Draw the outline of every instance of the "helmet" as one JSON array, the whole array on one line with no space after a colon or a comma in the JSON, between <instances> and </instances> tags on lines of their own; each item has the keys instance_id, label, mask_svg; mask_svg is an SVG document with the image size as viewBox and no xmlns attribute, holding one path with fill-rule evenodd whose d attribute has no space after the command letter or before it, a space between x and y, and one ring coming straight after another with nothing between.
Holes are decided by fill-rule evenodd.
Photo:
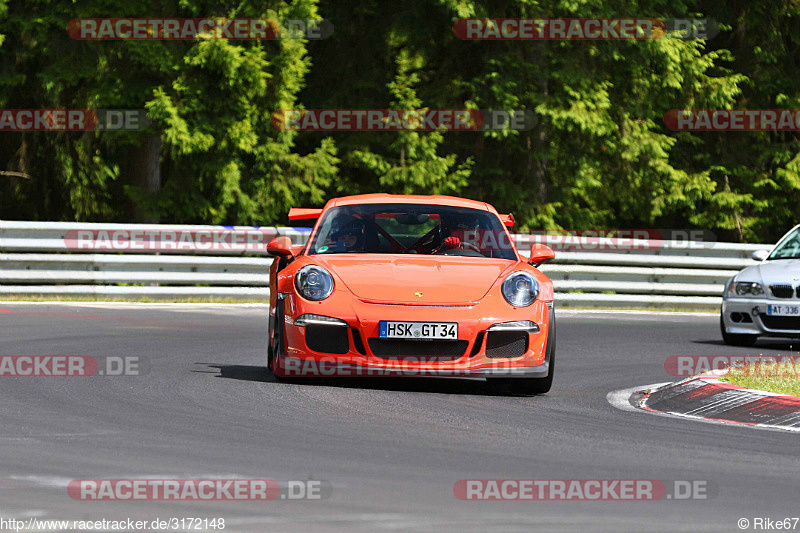
<instances>
[{"instance_id":1,"label":"helmet","mask_svg":"<svg viewBox=\"0 0 800 533\"><path fill-rule=\"evenodd\" d=\"M332 234L333 240L343 240L349 237L354 237L355 239L354 243L346 247L350 249L355 249L362 248L364 244L366 224L361 220L353 218L341 226L338 231Z\"/></svg>"}]
</instances>

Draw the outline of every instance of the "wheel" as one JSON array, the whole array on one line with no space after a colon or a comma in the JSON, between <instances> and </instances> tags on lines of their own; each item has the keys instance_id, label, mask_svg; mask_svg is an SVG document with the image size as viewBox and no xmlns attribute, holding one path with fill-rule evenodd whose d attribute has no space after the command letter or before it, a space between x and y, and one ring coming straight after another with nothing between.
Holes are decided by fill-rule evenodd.
<instances>
[{"instance_id":1,"label":"wheel","mask_svg":"<svg viewBox=\"0 0 800 533\"><path fill-rule=\"evenodd\" d=\"M742 346L750 347L754 345L758 338L758 335L746 334L733 334L727 333L722 315L720 317L720 327L723 340L727 345Z\"/></svg>"},{"instance_id":2,"label":"wheel","mask_svg":"<svg viewBox=\"0 0 800 533\"><path fill-rule=\"evenodd\" d=\"M555 364L556 342L556 327L555 312L551 308L545 358L549 363L548 376L541 378L507 378L493 379L494 384L502 388L506 388L515 394L543 394L549 392L551 388L554 374Z\"/></svg>"},{"instance_id":3,"label":"wheel","mask_svg":"<svg viewBox=\"0 0 800 533\"><path fill-rule=\"evenodd\" d=\"M284 330L283 326L284 320L282 301L279 301L276 312L274 323L275 330L274 341L268 337L267 363L274 376L277 381L290 381L288 378L278 375L275 371L274 367L276 358L285 353L284 342Z\"/></svg>"},{"instance_id":4,"label":"wheel","mask_svg":"<svg viewBox=\"0 0 800 533\"><path fill-rule=\"evenodd\" d=\"M274 351L272 345L271 337L271 333L268 329L267 355L267 368L272 371L272 367L274 358Z\"/></svg>"},{"instance_id":5,"label":"wheel","mask_svg":"<svg viewBox=\"0 0 800 533\"><path fill-rule=\"evenodd\" d=\"M284 320L283 305L280 301L277 310L274 325L276 326L274 343L268 340L268 366L277 382L300 385L311 384L319 384L319 378L315 377L304 377L288 375L281 375L277 373L274 368L277 361L279 368L281 364L285 364L285 361L281 362L280 357L286 357Z\"/></svg>"}]
</instances>

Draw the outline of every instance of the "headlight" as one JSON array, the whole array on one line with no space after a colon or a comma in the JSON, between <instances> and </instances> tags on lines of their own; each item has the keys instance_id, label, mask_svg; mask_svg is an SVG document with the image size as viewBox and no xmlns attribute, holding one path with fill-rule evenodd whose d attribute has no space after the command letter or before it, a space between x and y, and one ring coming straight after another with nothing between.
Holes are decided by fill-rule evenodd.
<instances>
[{"instance_id":1,"label":"headlight","mask_svg":"<svg viewBox=\"0 0 800 533\"><path fill-rule=\"evenodd\" d=\"M740 296L753 296L764 295L764 290L760 283L755 282L735 282L735 293Z\"/></svg>"},{"instance_id":2,"label":"headlight","mask_svg":"<svg viewBox=\"0 0 800 533\"><path fill-rule=\"evenodd\" d=\"M332 276L324 268L314 265L307 265L299 270L295 276L295 286L301 296L307 300L316 301L320 301L325 299L331 295L334 287L334 282Z\"/></svg>"},{"instance_id":3,"label":"headlight","mask_svg":"<svg viewBox=\"0 0 800 533\"><path fill-rule=\"evenodd\" d=\"M539 294L539 285L535 278L527 272L523 271L517 271L509 275L504 281L502 285L502 293L507 302L513 306L518 307L526 307L532 304Z\"/></svg>"}]
</instances>

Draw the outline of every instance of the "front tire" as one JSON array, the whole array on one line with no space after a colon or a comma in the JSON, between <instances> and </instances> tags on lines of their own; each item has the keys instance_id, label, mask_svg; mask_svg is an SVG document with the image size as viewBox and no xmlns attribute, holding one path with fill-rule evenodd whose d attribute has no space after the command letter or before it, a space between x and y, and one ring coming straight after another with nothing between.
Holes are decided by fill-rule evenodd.
<instances>
[{"instance_id":1,"label":"front tire","mask_svg":"<svg viewBox=\"0 0 800 533\"><path fill-rule=\"evenodd\" d=\"M268 337L267 358L267 368L271 371L273 370L274 352L272 345L271 339L269 338Z\"/></svg>"},{"instance_id":2,"label":"front tire","mask_svg":"<svg viewBox=\"0 0 800 533\"><path fill-rule=\"evenodd\" d=\"M720 317L720 327L723 340L727 345L750 347L754 345L758 339L758 335L746 334L731 334L727 332L722 315Z\"/></svg>"},{"instance_id":3,"label":"front tire","mask_svg":"<svg viewBox=\"0 0 800 533\"><path fill-rule=\"evenodd\" d=\"M283 302L279 300L274 321L274 335L268 336L268 352L267 356L268 360L268 367L272 372L276 380L284 382L291 380L276 373L275 369L276 359L282 355L285 355L284 317L283 310ZM274 336L274 341L270 338Z\"/></svg>"}]
</instances>

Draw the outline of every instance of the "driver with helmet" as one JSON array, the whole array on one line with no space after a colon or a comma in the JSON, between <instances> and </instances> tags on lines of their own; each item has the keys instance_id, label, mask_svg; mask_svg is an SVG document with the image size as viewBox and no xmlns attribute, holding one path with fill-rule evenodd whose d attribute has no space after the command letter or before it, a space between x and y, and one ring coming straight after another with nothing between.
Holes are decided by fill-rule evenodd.
<instances>
[{"instance_id":1,"label":"driver with helmet","mask_svg":"<svg viewBox=\"0 0 800 533\"><path fill-rule=\"evenodd\" d=\"M441 240L439 245L432 250L433 254L445 252L449 250L475 248L475 246L470 244L466 238L466 232L473 232L477 230L479 225L477 217L466 214L441 214L440 236Z\"/></svg>"},{"instance_id":2,"label":"driver with helmet","mask_svg":"<svg viewBox=\"0 0 800 533\"><path fill-rule=\"evenodd\" d=\"M363 251L365 240L366 226L363 220L354 218L340 227L340 229L332 234L330 240L325 243L328 247L327 251L330 253L342 253Z\"/></svg>"}]
</instances>

